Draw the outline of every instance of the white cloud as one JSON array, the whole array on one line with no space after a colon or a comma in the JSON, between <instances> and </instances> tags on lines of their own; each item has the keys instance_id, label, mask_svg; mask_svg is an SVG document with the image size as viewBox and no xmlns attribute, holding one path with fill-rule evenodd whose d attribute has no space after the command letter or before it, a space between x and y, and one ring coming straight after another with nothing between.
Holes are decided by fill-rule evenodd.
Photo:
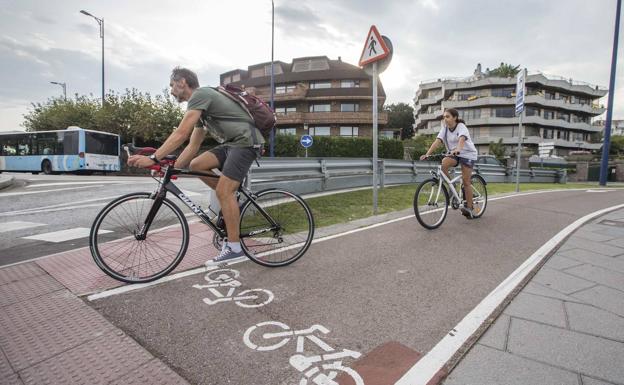
<instances>
[{"instance_id":1,"label":"white cloud","mask_svg":"<svg viewBox=\"0 0 624 385\"><path fill-rule=\"evenodd\" d=\"M493 69L502 61L607 87L609 80L615 0L605 0L589 4L584 0L526 0L521 2L509 0L402 0L380 2L376 0L318 0L310 4L292 0L275 0L275 59L289 62L295 57L322 55L356 64L368 30L372 24L392 40L395 52L392 64L382 76L388 102L411 102L419 83L424 80L448 76L469 76L477 63ZM176 64L197 70L201 84L215 84L221 72L270 60L271 38L271 7L269 1L235 0L224 2L190 0L183 3L174 0L136 1L109 0L104 3L91 0L66 0L58 3L40 0L0 1L0 53L3 59L3 70L0 74L0 130L13 129L31 102L40 102L59 94L58 86L50 85L49 81L67 82L69 95L75 93L100 95L101 49L98 23L78 12L82 9L105 19L106 45L106 88L120 91L132 87L158 94L167 86L169 72ZM617 84L615 117L624 119L624 85L620 72ZM624 50L620 50L619 63L624 59Z\"/></svg>"}]
</instances>

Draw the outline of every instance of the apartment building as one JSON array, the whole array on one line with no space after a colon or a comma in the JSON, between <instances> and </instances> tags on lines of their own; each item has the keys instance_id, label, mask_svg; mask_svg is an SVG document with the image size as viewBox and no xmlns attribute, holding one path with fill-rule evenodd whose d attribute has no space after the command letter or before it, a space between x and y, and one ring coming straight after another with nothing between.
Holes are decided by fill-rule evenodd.
<instances>
[{"instance_id":1,"label":"apartment building","mask_svg":"<svg viewBox=\"0 0 624 385\"><path fill-rule=\"evenodd\" d=\"M324 56L294 58L291 64L276 60L273 65L274 77L274 104L277 117L276 134L355 137L372 137L372 97L371 78L359 67L343 62L340 57L336 60L331 60ZM252 65L246 70L239 69L220 74L221 85L231 84L243 87L268 103L270 99L270 86L271 62ZM399 129L385 129L388 119L387 113L381 111L386 97L381 82L378 89L379 101L379 136L392 138L399 136Z\"/></svg>"},{"instance_id":2,"label":"apartment building","mask_svg":"<svg viewBox=\"0 0 624 385\"><path fill-rule=\"evenodd\" d=\"M414 99L415 110L414 114L415 120L414 128L417 134L436 134L440 130L443 109L455 108L466 122L474 142L480 154L488 154L490 142L497 142L502 138L508 153L513 152L518 141L519 118L515 116L515 77L506 78L489 76L480 72L480 65L473 76L466 78L442 78L421 83ZM525 113L523 120L523 145L536 153L540 143L555 143L552 155L565 156L571 151L582 150L599 150L602 144L599 137L600 128L591 124L591 120L605 111L604 107L597 102L608 92L605 88L567 78L539 73L529 73L526 80Z\"/></svg>"}]
</instances>

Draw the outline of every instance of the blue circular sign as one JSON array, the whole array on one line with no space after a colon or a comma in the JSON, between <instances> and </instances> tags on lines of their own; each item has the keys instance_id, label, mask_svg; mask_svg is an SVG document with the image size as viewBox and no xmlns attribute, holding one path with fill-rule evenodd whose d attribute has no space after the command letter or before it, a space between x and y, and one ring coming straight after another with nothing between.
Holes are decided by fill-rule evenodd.
<instances>
[{"instance_id":1,"label":"blue circular sign","mask_svg":"<svg viewBox=\"0 0 624 385\"><path fill-rule=\"evenodd\" d=\"M313 137L309 135L303 135L300 140L301 145L305 148L308 148L312 146L313 142Z\"/></svg>"}]
</instances>

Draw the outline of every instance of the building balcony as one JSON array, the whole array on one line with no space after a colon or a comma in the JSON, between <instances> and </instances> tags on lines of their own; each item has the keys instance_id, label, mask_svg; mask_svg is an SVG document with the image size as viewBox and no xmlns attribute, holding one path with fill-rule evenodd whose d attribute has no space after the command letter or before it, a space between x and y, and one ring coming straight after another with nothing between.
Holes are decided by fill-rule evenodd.
<instances>
[{"instance_id":1,"label":"building balcony","mask_svg":"<svg viewBox=\"0 0 624 385\"><path fill-rule=\"evenodd\" d=\"M439 109L432 111L434 112L421 113L416 117L415 122L417 126L422 122L430 120L441 120L443 115L443 109L439 108Z\"/></svg>"},{"instance_id":2,"label":"building balcony","mask_svg":"<svg viewBox=\"0 0 624 385\"><path fill-rule=\"evenodd\" d=\"M576 104L568 103L563 100L547 99L542 95L536 94L538 95L527 95L525 99L525 104L536 105L560 109L567 110L571 112L580 112L590 114L594 116L600 115L605 112L605 107L597 104ZM513 99L513 103L515 104L515 99Z\"/></svg>"},{"instance_id":3,"label":"building balcony","mask_svg":"<svg viewBox=\"0 0 624 385\"><path fill-rule=\"evenodd\" d=\"M361 112L297 112L277 115L277 125L319 124L372 124L372 111L363 111ZM388 114L385 112L378 112L378 123L381 125L386 125L388 121Z\"/></svg>"},{"instance_id":4,"label":"building balcony","mask_svg":"<svg viewBox=\"0 0 624 385\"><path fill-rule=\"evenodd\" d=\"M594 143L583 141L575 141L559 139L548 139L537 136L529 136L523 138L522 145L537 145L541 143L554 143L555 147L562 148L585 150L597 150L602 147L602 143ZM476 145L486 145L492 142L496 143L501 139L505 145L517 146L518 140L518 136L507 136L503 137L495 135L491 135L487 136L482 136L473 138L473 143Z\"/></svg>"},{"instance_id":5,"label":"building balcony","mask_svg":"<svg viewBox=\"0 0 624 385\"><path fill-rule=\"evenodd\" d=\"M530 124L553 128L560 128L588 132L597 132L601 131L601 127L593 126L588 123L574 123L559 119L546 119L540 116L525 116L523 119L523 124ZM484 126L507 125L519 125L519 117L481 117L483 118L471 119L466 119L467 126Z\"/></svg>"}]
</instances>

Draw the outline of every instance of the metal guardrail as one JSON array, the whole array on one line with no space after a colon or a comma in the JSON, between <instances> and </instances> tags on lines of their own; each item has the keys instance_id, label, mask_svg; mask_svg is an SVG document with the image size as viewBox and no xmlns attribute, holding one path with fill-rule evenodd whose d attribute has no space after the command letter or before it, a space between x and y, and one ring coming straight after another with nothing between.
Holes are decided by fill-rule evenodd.
<instances>
[{"instance_id":1,"label":"metal guardrail","mask_svg":"<svg viewBox=\"0 0 624 385\"><path fill-rule=\"evenodd\" d=\"M259 161L260 167L253 165L251 172L251 182L253 189L257 191L265 188L274 187L284 188L299 194L303 194L345 189L372 186L373 167L372 158L280 158L274 159L264 158ZM431 176L430 171L434 170L439 164L433 162L411 161L388 159L380 159L378 166L380 187L392 184L415 184L423 181ZM520 182L565 183L567 178L565 170L532 169L520 170ZM477 165L474 170L488 182L503 183L507 182L512 183L516 181L515 170L493 165Z\"/></svg>"}]
</instances>

